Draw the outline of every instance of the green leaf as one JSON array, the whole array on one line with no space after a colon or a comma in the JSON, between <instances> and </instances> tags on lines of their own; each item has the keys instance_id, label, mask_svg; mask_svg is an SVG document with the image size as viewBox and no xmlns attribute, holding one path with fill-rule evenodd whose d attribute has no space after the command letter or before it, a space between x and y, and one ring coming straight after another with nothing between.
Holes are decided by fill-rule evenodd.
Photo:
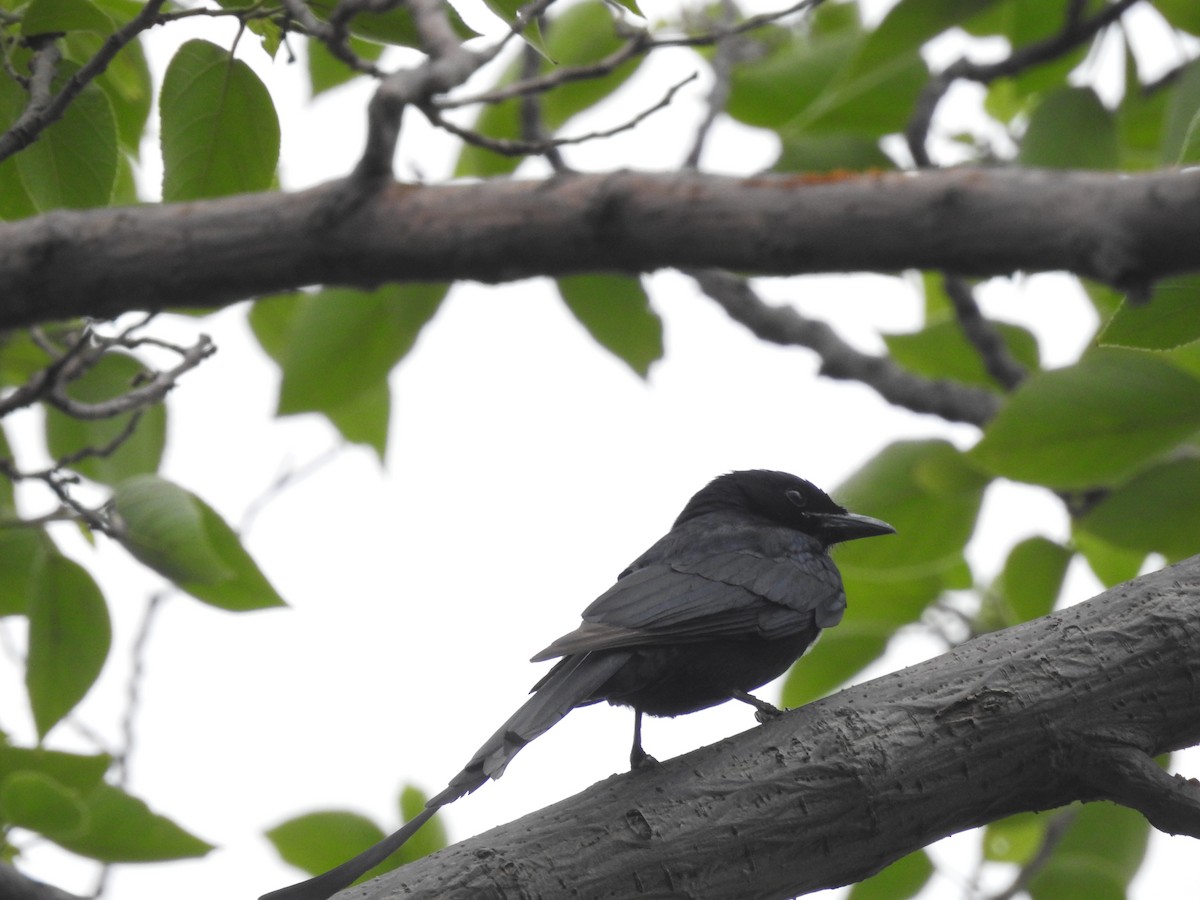
<instances>
[{"instance_id":1,"label":"green leaf","mask_svg":"<svg viewBox=\"0 0 1200 900\"><path fill-rule=\"evenodd\" d=\"M893 572L877 573L846 573L844 579L848 605L846 615L838 626L824 631L814 649L792 667L783 685L781 703L791 709L827 695L879 658L900 626L917 621L926 608L938 597L945 586L945 579L936 575L905 575Z\"/></svg>"},{"instance_id":2,"label":"green leaf","mask_svg":"<svg viewBox=\"0 0 1200 900\"><path fill-rule=\"evenodd\" d=\"M14 747L0 736L0 781L14 773L26 771L37 772L70 789L82 794L89 792L99 785L112 762L112 758L105 754L85 755L35 748Z\"/></svg>"},{"instance_id":3,"label":"green leaf","mask_svg":"<svg viewBox=\"0 0 1200 900\"><path fill-rule=\"evenodd\" d=\"M1004 388L989 375L977 350L965 338L957 321L943 320L914 333L883 336L894 361L913 372L930 378L945 379L985 387L1001 394ZM1029 371L1036 371L1040 364L1039 350L1036 337L1024 327L994 321L994 326L1004 341L1011 355Z\"/></svg>"},{"instance_id":4,"label":"green leaf","mask_svg":"<svg viewBox=\"0 0 1200 900\"><path fill-rule=\"evenodd\" d=\"M1141 866L1149 836L1149 824L1141 814L1131 809L1108 803L1090 803L1078 808L1078 815L1045 865L1033 878L1028 887L1032 900L1063 900L1067 898L1086 898L1090 900L1125 900L1128 885Z\"/></svg>"},{"instance_id":5,"label":"green leaf","mask_svg":"<svg viewBox=\"0 0 1200 900\"><path fill-rule=\"evenodd\" d=\"M801 29L794 30L776 26L759 29L746 35L747 46L755 50L745 61L740 61L732 68L726 112L738 121L758 127L779 129L811 106L833 81L863 39L856 20L848 20L827 31L814 33ZM804 133L803 129L791 129L788 134L797 136Z\"/></svg>"},{"instance_id":6,"label":"green leaf","mask_svg":"<svg viewBox=\"0 0 1200 900\"><path fill-rule=\"evenodd\" d=\"M408 840L396 856L395 868L444 848L449 844L445 828L440 817L435 815ZM401 791L399 798L400 821L408 823L424 810L428 797L424 792L413 786L407 784Z\"/></svg>"},{"instance_id":7,"label":"green leaf","mask_svg":"<svg viewBox=\"0 0 1200 900\"><path fill-rule=\"evenodd\" d=\"M82 700L99 675L111 646L111 626L103 595L91 576L79 565L59 554L47 554L33 573L28 610L29 624L29 647L26 668L26 686L38 733L41 738Z\"/></svg>"},{"instance_id":8,"label":"green leaf","mask_svg":"<svg viewBox=\"0 0 1200 900\"><path fill-rule=\"evenodd\" d=\"M371 820L359 814L347 811L320 811L306 814L286 821L268 830L266 835L284 861L310 874L326 871L381 840L385 835L384 831Z\"/></svg>"},{"instance_id":9,"label":"green leaf","mask_svg":"<svg viewBox=\"0 0 1200 900\"><path fill-rule=\"evenodd\" d=\"M1172 26L1195 35L1200 35L1200 7L1191 0L1155 0L1154 7Z\"/></svg>"},{"instance_id":10,"label":"green leaf","mask_svg":"<svg viewBox=\"0 0 1200 900\"><path fill-rule=\"evenodd\" d=\"M36 141L14 157L16 167L29 197L39 211L61 208L87 208L105 206L110 202L116 177L118 156L116 123L108 97L94 85L88 85L68 106L62 118L44 130ZM55 91L78 69L76 65L63 61L54 84Z\"/></svg>"},{"instance_id":11,"label":"green leaf","mask_svg":"<svg viewBox=\"0 0 1200 900\"><path fill-rule=\"evenodd\" d=\"M939 34L967 20L999 2L999 0L899 0L870 35L854 62L852 72L862 72L874 68L887 61L919 51L924 44Z\"/></svg>"},{"instance_id":12,"label":"green leaf","mask_svg":"<svg viewBox=\"0 0 1200 900\"><path fill-rule=\"evenodd\" d=\"M144 802L115 787L105 784L97 787L83 797L86 810L87 828L78 834L54 837L55 842L74 853L104 862L153 862L204 856L213 849L212 845L194 836L167 818L152 812Z\"/></svg>"},{"instance_id":13,"label":"green leaf","mask_svg":"<svg viewBox=\"0 0 1200 900\"><path fill-rule=\"evenodd\" d=\"M1140 81L1136 58L1127 45L1125 52L1125 91L1116 113L1116 118L1121 156L1121 168L1127 170L1159 168L1161 162L1161 149L1168 100L1174 93L1168 89L1145 92Z\"/></svg>"},{"instance_id":14,"label":"green leaf","mask_svg":"<svg viewBox=\"0 0 1200 900\"><path fill-rule=\"evenodd\" d=\"M334 56L322 42L309 38L305 43L309 77L313 97L358 77L362 74ZM382 45L351 36L349 42L350 50L362 59L373 62L379 59L383 50Z\"/></svg>"},{"instance_id":15,"label":"green leaf","mask_svg":"<svg viewBox=\"0 0 1200 900\"><path fill-rule=\"evenodd\" d=\"M1097 537L1073 522L1072 540L1075 547L1087 561L1094 574L1107 587L1112 587L1137 576L1147 553L1132 551L1112 544Z\"/></svg>"},{"instance_id":16,"label":"green leaf","mask_svg":"<svg viewBox=\"0 0 1200 900\"><path fill-rule=\"evenodd\" d=\"M286 346L280 363L283 377L277 414L281 415L342 409L369 389L378 391L378 385L412 348L421 331L439 307L449 287L443 284L392 284L371 292L332 288L302 297L286 334Z\"/></svg>"},{"instance_id":17,"label":"green leaf","mask_svg":"<svg viewBox=\"0 0 1200 900\"><path fill-rule=\"evenodd\" d=\"M1147 469L1112 491L1076 522L1076 532L1085 531L1116 547L1136 552L1139 557L1151 552L1161 552L1171 563L1200 552L1200 459L1189 457L1169 461Z\"/></svg>"},{"instance_id":18,"label":"green leaf","mask_svg":"<svg viewBox=\"0 0 1200 900\"><path fill-rule=\"evenodd\" d=\"M1170 98L1166 105L1166 117L1161 148L1161 164L1167 166L1175 165L1187 151L1194 121L1200 109L1200 61L1195 61L1183 69L1170 91Z\"/></svg>"},{"instance_id":19,"label":"green leaf","mask_svg":"<svg viewBox=\"0 0 1200 900\"><path fill-rule=\"evenodd\" d=\"M1115 119L1091 88L1061 88L1046 95L1032 114L1018 153L1018 160L1023 166L1051 168L1116 169L1120 161Z\"/></svg>"},{"instance_id":20,"label":"green leaf","mask_svg":"<svg viewBox=\"0 0 1200 900\"><path fill-rule=\"evenodd\" d=\"M140 474L157 471L166 442L166 407L160 403L144 411L137 422L134 431L115 451L106 455L84 457L70 467L93 480L109 484ZM99 450L106 448L129 426L133 413L102 419L76 419L56 408L47 406L45 424L47 445L52 457L62 459L88 448ZM68 386L66 393L72 399L92 404L114 399L131 390L136 379L147 372L135 358L110 352L91 369Z\"/></svg>"},{"instance_id":21,"label":"green leaf","mask_svg":"<svg viewBox=\"0 0 1200 900\"><path fill-rule=\"evenodd\" d=\"M1001 573L986 596L976 623L976 629L982 632L1007 627L1048 614L1054 607L1059 595L1072 554L1070 550L1044 537L1031 537L1019 543L1011 550Z\"/></svg>"},{"instance_id":22,"label":"green leaf","mask_svg":"<svg viewBox=\"0 0 1200 900\"><path fill-rule=\"evenodd\" d=\"M264 191L272 186L279 154L280 134L278 119L268 91L251 68L217 45L201 40L192 40L182 45L171 60L164 78L160 100L163 164L163 199L169 203L245 192Z\"/></svg>"},{"instance_id":23,"label":"green leaf","mask_svg":"<svg viewBox=\"0 0 1200 900\"><path fill-rule=\"evenodd\" d=\"M108 35L115 29L111 18L88 0L32 0L21 17L21 34L28 38L37 35L78 31L90 31Z\"/></svg>"},{"instance_id":24,"label":"green leaf","mask_svg":"<svg viewBox=\"0 0 1200 900\"><path fill-rule=\"evenodd\" d=\"M598 343L612 352L643 378L647 376L650 365L661 358L663 353L663 328L661 320L651 308L648 297L639 279L621 276L597 274L562 277L557 282L561 297L574 315Z\"/></svg>"},{"instance_id":25,"label":"green leaf","mask_svg":"<svg viewBox=\"0 0 1200 900\"><path fill-rule=\"evenodd\" d=\"M366 388L354 398L339 406L326 410L325 415L346 441L367 446L374 450L381 463L385 460L391 408L391 394L388 380L384 377L374 386Z\"/></svg>"},{"instance_id":26,"label":"green leaf","mask_svg":"<svg viewBox=\"0 0 1200 900\"><path fill-rule=\"evenodd\" d=\"M7 824L28 829L52 838L77 834L84 828L86 820L86 808L77 792L41 772L26 770L12 773L0 779L0 817Z\"/></svg>"},{"instance_id":27,"label":"green leaf","mask_svg":"<svg viewBox=\"0 0 1200 900\"><path fill-rule=\"evenodd\" d=\"M910 119L917 99L928 78L928 70L920 54L914 51L876 61L869 66L852 65L842 70L821 96L788 123L792 128L814 133L855 133L863 136L878 137L903 130ZM860 63L866 58L861 54L854 62Z\"/></svg>"},{"instance_id":28,"label":"green leaf","mask_svg":"<svg viewBox=\"0 0 1200 900\"><path fill-rule=\"evenodd\" d=\"M528 19L522 14L522 7L528 5L528 0L482 0L488 9L510 27L516 27L521 24L525 24L520 36L524 41L550 62L555 62L554 57L550 55L536 18Z\"/></svg>"},{"instance_id":29,"label":"green leaf","mask_svg":"<svg viewBox=\"0 0 1200 900\"><path fill-rule=\"evenodd\" d=\"M1125 301L1099 334L1098 341L1103 346L1118 346L1148 349L1171 349L1200 338L1200 276L1190 275L1167 279L1155 285L1153 297L1150 302L1132 305Z\"/></svg>"},{"instance_id":30,"label":"green leaf","mask_svg":"<svg viewBox=\"0 0 1200 900\"><path fill-rule=\"evenodd\" d=\"M27 614L34 575L45 553L53 547L43 530L29 527L0 528L0 616Z\"/></svg>"},{"instance_id":31,"label":"green leaf","mask_svg":"<svg viewBox=\"0 0 1200 900\"><path fill-rule=\"evenodd\" d=\"M894 862L873 876L852 886L848 896L849 900L906 900L917 895L933 875L934 868L932 862L925 850L918 850Z\"/></svg>"},{"instance_id":32,"label":"green leaf","mask_svg":"<svg viewBox=\"0 0 1200 900\"><path fill-rule=\"evenodd\" d=\"M382 43L417 48L421 48L421 40L408 9L401 7L384 13L358 12L348 21L351 35ZM478 32L467 26L452 5L447 4L442 7L449 17L451 25L457 35L464 40L478 36ZM326 22L339 4L334 0L308 0L307 4L316 16ZM253 5L248 2L242 5Z\"/></svg>"},{"instance_id":33,"label":"green leaf","mask_svg":"<svg viewBox=\"0 0 1200 900\"><path fill-rule=\"evenodd\" d=\"M945 574L962 563L962 549L973 531L988 477L971 465L965 456L945 441L899 441L886 447L835 491L840 502L853 511L880 517L896 528L898 534L838 546L834 554L844 575L911 577Z\"/></svg>"},{"instance_id":34,"label":"green leaf","mask_svg":"<svg viewBox=\"0 0 1200 900\"><path fill-rule=\"evenodd\" d=\"M792 172L827 173L839 174L846 171L885 170L895 168L894 162L880 149L877 139L851 134L827 134L813 135L791 129L785 126L778 131L781 141L781 154L772 167L773 171Z\"/></svg>"},{"instance_id":35,"label":"green leaf","mask_svg":"<svg viewBox=\"0 0 1200 900\"><path fill-rule=\"evenodd\" d=\"M983 831L983 848L984 858L989 861L1014 863L1023 865L1031 860L1043 843L1046 827L1053 819L1053 815L1028 812L1010 816L988 824Z\"/></svg>"},{"instance_id":36,"label":"green leaf","mask_svg":"<svg viewBox=\"0 0 1200 900\"><path fill-rule=\"evenodd\" d=\"M138 560L168 578L186 592L208 604L231 611L243 611L285 605L283 601L243 548L235 532L204 501L178 486L152 475L142 475L117 484L113 493L113 507L122 524L121 544Z\"/></svg>"},{"instance_id":37,"label":"green leaf","mask_svg":"<svg viewBox=\"0 0 1200 900\"><path fill-rule=\"evenodd\" d=\"M94 82L108 98L115 120L119 145L127 153L137 158L152 105L153 85L142 44L136 40L130 42L110 61L101 75ZM80 64L86 63L99 52L107 36L89 32L75 32L67 36L65 43L70 58Z\"/></svg>"},{"instance_id":38,"label":"green leaf","mask_svg":"<svg viewBox=\"0 0 1200 900\"><path fill-rule=\"evenodd\" d=\"M582 66L597 62L618 49L624 43L614 30L612 15L604 3L597 0L585 0L566 9L550 22L547 31L547 45L550 56L562 66ZM541 96L541 118L545 128L553 133L574 116L595 105L623 84L642 62L640 55L600 78L570 81ZM521 161L520 157L497 154L468 144L462 150L455 171L455 177L477 176L486 177L511 173ZM485 106L472 129L492 138L512 140L520 137L519 101L511 100ZM496 87L512 84L517 78L521 68L519 61L509 66L496 82ZM555 67L543 60L541 74L553 71Z\"/></svg>"},{"instance_id":39,"label":"green leaf","mask_svg":"<svg viewBox=\"0 0 1200 900\"><path fill-rule=\"evenodd\" d=\"M1117 483L1200 429L1200 380L1148 353L1128 350L1101 349L1088 354L1073 366L1034 375L1021 385L987 427L981 440L970 452L971 458L998 475L1057 488L1087 488Z\"/></svg>"}]
</instances>

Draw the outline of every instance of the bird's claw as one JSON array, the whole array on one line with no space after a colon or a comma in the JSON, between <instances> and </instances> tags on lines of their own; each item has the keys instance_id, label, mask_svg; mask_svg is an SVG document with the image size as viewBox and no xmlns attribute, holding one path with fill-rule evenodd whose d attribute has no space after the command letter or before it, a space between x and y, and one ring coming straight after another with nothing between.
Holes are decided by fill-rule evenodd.
<instances>
[{"instance_id":1,"label":"bird's claw","mask_svg":"<svg viewBox=\"0 0 1200 900\"><path fill-rule=\"evenodd\" d=\"M632 770L637 771L645 769L658 767L661 765L657 759L643 751L639 753L631 754L630 761Z\"/></svg>"},{"instance_id":2,"label":"bird's claw","mask_svg":"<svg viewBox=\"0 0 1200 900\"><path fill-rule=\"evenodd\" d=\"M778 718L783 714L783 711L769 704L765 704L757 708L755 714L755 718L758 723L763 724Z\"/></svg>"}]
</instances>

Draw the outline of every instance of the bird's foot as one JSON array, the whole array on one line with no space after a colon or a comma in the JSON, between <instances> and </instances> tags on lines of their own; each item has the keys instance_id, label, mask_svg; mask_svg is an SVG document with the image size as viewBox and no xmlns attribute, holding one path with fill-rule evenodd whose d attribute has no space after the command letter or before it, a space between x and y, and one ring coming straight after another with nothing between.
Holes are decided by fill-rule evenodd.
<instances>
[{"instance_id":1,"label":"bird's foot","mask_svg":"<svg viewBox=\"0 0 1200 900\"><path fill-rule=\"evenodd\" d=\"M657 767L661 765L654 757L648 754L638 746L630 755L630 764L633 771Z\"/></svg>"},{"instance_id":2,"label":"bird's foot","mask_svg":"<svg viewBox=\"0 0 1200 900\"><path fill-rule=\"evenodd\" d=\"M754 716L757 722L761 724L765 724L783 715L783 711L772 705L763 703L763 706L757 707Z\"/></svg>"}]
</instances>

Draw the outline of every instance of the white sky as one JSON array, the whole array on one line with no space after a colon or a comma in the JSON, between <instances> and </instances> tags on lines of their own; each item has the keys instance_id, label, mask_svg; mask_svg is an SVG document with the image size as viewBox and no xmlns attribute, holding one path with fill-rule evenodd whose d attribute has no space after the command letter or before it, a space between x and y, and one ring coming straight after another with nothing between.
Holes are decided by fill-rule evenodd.
<instances>
[{"instance_id":1,"label":"white sky","mask_svg":"<svg viewBox=\"0 0 1200 900\"><path fill-rule=\"evenodd\" d=\"M201 861L117 869L108 896L129 900L252 897L297 879L260 834L295 813L334 807L358 810L393 828L396 790L407 780L436 792L519 702L546 667L525 662L532 653L577 624L579 611L668 526L689 495L719 472L748 467L786 468L831 489L893 439L943 437L969 447L975 431L895 410L862 386L816 379L813 354L761 344L676 274L647 278L656 309L665 319L667 352L645 383L593 342L540 279L494 288L458 285L392 380L395 408L386 469L366 450L352 449L276 497L255 520L246 544L292 608L232 616L176 594L156 622L148 656L131 789L220 849ZM275 476L324 454L337 438L315 417L270 420L279 377L248 336L241 307L201 321L177 319L164 325L185 341L201 330L214 334L221 351L175 391L166 474L207 499L234 525ZM595 707L577 711L519 755L502 780L453 805L444 817L453 840L466 837L570 795L627 766L630 712ZM339 90L309 104L298 71L272 66L248 39L241 55L259 70L284 110L284 186L301 187L347 173L360 150L366 87ZM766 281L763 293L834 323L857 347L879 351L881 334L917 325L920 302L904 282L874 275ZM101 682L80 708L78 717L115 741L130 651L146 596L160 583L101 539L94 552L63 528L56 533L70 553L100 574L116 617L116 646ZM986 310L1034 328L1051 365L1073 360L1095 321L1090 308L1066 278L1043 276L987 287ZM990 489L970 555L980 581L991 579L1009 546L1030 533L1065 539L1067 522L1059 506L1037 490L1003 483ZM671 108L634 133L569 153L580 168L673 168L687 148L678 136L702 111L707 72ZM664 759L754 725L749 709L732 704L679 719L647 722L647 750ZM401 143L399 172L436 180L450 169L453 144L410 113ZM1157 836L1134 898L1184 897L1177 878L1195 842ZM717 130L705 164L722 171L752 172L771 159L771 143L728 124ZM44 844L30 849L28 872L72 891L90 890L93 870ZM934 895L960 897L979 842L961 835L934 848L944 867ZM938 644L915 629L870 676L938 653ZM191 22L155 35L156 79L174 46L196 33ZM658 59L674 81L696 65L681 51ZM1095 593L1095 582L1077 565L1069 584L1076 600ZM67 727L51 735L54 747L90 749ZM156 184L156 164L148 155L143 176ZM1196 754L1175 770L1196 774ZM488 15L462 7L478 28ZM29 727L10 711L6 726ZM20 677L6 659L4 677Z\"/></svg>"}]
</instances>

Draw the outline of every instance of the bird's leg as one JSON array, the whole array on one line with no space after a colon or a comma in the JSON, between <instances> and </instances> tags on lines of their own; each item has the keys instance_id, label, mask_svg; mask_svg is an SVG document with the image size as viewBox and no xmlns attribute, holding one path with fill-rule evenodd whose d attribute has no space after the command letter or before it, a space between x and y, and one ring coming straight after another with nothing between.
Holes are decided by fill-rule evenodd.
<instances>
[{"instance_id":1,"label":"bird's leg","mask_svg":"<svg viewBox=\"0 0 1200 900\"><path fill-rule=\"evenodd\" d=\"M648 766L657 765L657 760L645 752L642 746L641 739L642 709L634 708L635 715L633 743L630 755L630 762L632 770L637 770Z\"/></svg>"},{"instance_id":2,"label":"bird's leg","mask_svg":"<svg viewBox=\"0 0 1200 900\"><path fill-rule=\"evenodd\" d=\"M755 707L756 709L755 718L760 724L764 724L768 721L782 715L782 711L773 705L759 699L745 691L735 688L730 691L731 698L739 700Z\"/></svg>"}]
</instances>

